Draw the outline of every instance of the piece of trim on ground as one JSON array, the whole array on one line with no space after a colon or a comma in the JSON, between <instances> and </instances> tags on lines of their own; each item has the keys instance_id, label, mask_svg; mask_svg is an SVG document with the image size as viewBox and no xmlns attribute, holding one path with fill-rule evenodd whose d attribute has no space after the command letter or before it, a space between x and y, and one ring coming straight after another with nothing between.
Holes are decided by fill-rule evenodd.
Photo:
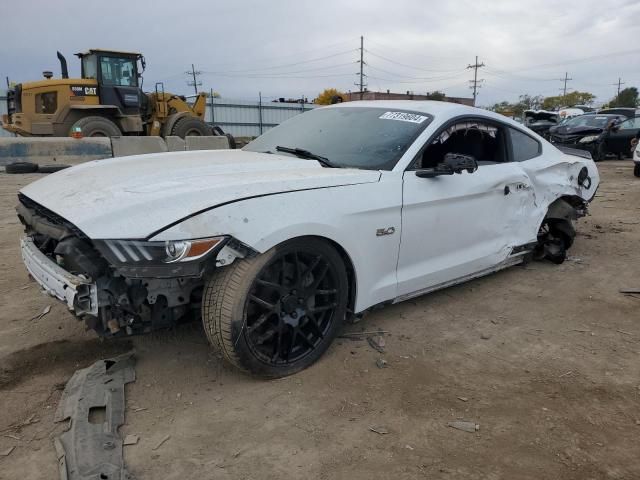
<instances>
[{"instance_id":1,"label":"piece of trim on ground","mask_svg":"<svg viewBox=\"0 0 640 480\"><path fill-rule=\"evenodd\" d=\"M123 441L118 432L119 427L124 423L125 403L125 384L135 381L135 360L133 352L113 358L99 361L87 368L76 371L65 387L55 417L55 422L70 421L67 430L54 440L57 455L60 476L61 480L125 480L133 478L125 469L123 455Z\"/></svg>"}]
</instances>

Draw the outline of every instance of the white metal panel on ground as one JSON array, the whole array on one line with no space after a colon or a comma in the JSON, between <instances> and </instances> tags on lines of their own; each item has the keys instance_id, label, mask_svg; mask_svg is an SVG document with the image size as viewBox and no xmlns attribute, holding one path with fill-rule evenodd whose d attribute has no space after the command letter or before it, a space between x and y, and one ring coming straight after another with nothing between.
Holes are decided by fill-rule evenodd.
<instances>
[{"instance_id":1,"label":"white metal panel on ground","mask_svg":"<svg viewBox=\"0 0 640 480\"><path fill-rule=\"evenodd\" d=\"M257 100L253 101L224 99L217 98L208 100L205 121L220 126L224 131L235 136L247 136L254 137L294 116L317 107L315 104L283 103Z\"/></svg>"}]
</instances>

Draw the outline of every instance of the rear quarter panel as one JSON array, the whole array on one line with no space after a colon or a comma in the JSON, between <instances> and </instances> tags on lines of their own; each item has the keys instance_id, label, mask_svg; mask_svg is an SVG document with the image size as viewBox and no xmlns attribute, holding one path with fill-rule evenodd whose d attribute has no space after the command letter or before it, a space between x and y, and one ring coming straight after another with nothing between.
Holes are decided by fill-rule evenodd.
<instances>
[{"instance_id":1,"label":"rear quarter panel","mask_svg":"<svg viewBox=\"0 0 640 480\"><path fill-rule=\"evenodd\" d=\"M536 236L537 230L545 216L550 204L562 196L577 196L588 202L592 200L599 185L599 174L595 162L590 159L564 153L547 142L543 140L543 152L541 156L520 163L529 177L534 188L534 204L531 210L532 220L531 229L532 239ZM591 185L586 186L578 184L578 175L585 166L588 171Z\"/></svg>"}]
</instances>

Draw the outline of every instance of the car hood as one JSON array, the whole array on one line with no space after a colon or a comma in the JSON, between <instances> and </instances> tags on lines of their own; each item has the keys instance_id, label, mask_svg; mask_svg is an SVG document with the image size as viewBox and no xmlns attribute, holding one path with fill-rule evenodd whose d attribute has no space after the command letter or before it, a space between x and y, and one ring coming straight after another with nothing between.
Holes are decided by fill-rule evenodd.
<instances>
[{"instance_id":1,"label":"car hood","mask_svg":"<svg viewBox=\"0 0 640 480\"><path fill-rule=\"evenodd\" d=\"M582 135L599 134L603 132L603 128L588 126L583 126L571 127L560 125L561 126L552 127L549 132L559 135Z\"/></svg>"},{"instance_id":2,"label":"car hood","mask_svg":"<svg viewBox=\"0 0 640 480\"><path fill-rule=\"evenodd\" d=\"M214 151L175 152L118 158L88 162L45 177L23 188L21 193L70 222L92 239L120 238L147 238L153 233L186 217L216 206L248 198L286 192L376 182L380 177L380 171L340 168L325 168L315 161L281 155L250 152L239 150L220 150Z\"/></svg>"}]
</instances>

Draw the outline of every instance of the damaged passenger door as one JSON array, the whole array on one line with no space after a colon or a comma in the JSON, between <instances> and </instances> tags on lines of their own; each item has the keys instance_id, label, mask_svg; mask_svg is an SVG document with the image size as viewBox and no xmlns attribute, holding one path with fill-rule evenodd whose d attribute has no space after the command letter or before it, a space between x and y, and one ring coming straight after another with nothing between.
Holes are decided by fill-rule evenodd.
<instances>
[{"instance_id":1,"label":"damaged passenger door","mask_svg":"<svg viewBox=\"0 0 640 480\"><path fill-rule=\"evenodd\" d=\"M533 208L534 195L529 178L518 162L514 162L509 127L486 119L469 118L456 121L441 130L425 145L403 177L402 232L397 274L399 300L494 270L508 260L520 246L530 241L526 209ZM452 154L476 159L477 170L468 169L459 173L430 175L430 171L448 168L444 165Z\"/></svg>"}]
</instances>

